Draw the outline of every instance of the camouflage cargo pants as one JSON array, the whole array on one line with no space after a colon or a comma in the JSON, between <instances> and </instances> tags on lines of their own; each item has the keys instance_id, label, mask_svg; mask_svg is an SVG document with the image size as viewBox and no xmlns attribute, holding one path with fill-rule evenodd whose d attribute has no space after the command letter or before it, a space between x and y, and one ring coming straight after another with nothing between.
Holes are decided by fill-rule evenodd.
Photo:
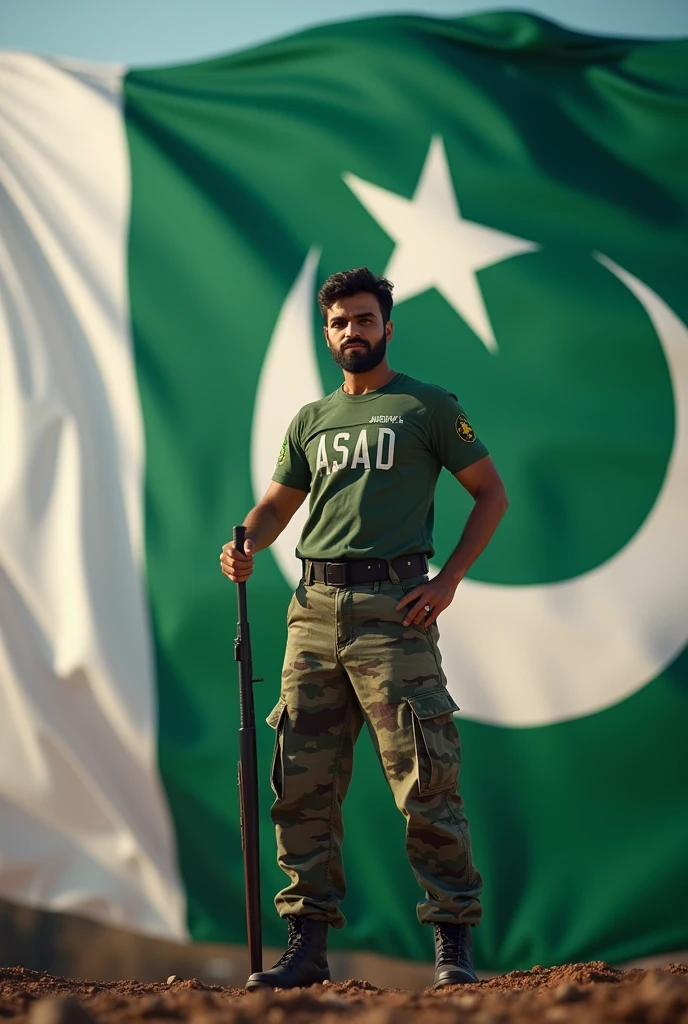
<instances>
[{"instance_id":1,"label":"camouflage cargo pants","mask_svg":"<svg viewBox=\"0 0 688 1024\"><path fill-rule=\"evenodd\" d=\"M458 708L448 692L437 645L438 628L404 627L396 605L405 592L422 582L424 577L395 584L389 581L342 588L301 582L291 601L288 614L288 635L280 699L267 721L277 731L271 783L276 796L271 813L276 830L278 862L291 881L274 899L280 915L307 914L342 928L345 919L338 906L344 897L342 804L351 780L354 743L365 721L397 806L406 819L406 848L411 867L426 897L416 907L420 922L479 923L481 879L472 862L469 832L462 799L457 792L461 748L452 713Z\"/></svg>"}]
</instances>

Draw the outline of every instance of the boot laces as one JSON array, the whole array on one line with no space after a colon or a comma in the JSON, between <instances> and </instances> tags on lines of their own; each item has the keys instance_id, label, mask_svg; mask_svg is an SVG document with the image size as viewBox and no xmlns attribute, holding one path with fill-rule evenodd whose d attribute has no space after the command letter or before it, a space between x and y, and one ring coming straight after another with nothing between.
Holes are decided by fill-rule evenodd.
<instances>
[{"instance_id":1,"label":"boot laces","mask_svg":"<svg viewBox=\"0 0 688 1024\"><path fill-rule=\"evenodd\" d=\"M438 964L447 963L457 963L460 967L472 968L471 961L468 954L467 937L462 926L458 925L437 925L438 947L438 954L437 958Z\"/></svg>"},{"instance_id":2,"label":"boot laces","mask_svg":"<svg viewBox=\"0 0 688 1024\"><path fill-rule=\"evenodd\" d=\"M303 952L303 947L305 936L304 921L298 917L288 918L288 930L287 947L285 951L274 966L277 967L290 962Z\"/></svg>"}]
</instances>

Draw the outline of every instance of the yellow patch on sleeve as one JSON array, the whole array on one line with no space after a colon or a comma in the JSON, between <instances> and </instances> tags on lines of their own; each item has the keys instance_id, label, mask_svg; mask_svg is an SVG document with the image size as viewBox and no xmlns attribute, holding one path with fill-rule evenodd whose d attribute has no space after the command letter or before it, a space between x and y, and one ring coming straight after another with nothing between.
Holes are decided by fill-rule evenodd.
<instances>
[{"instance_id":1,"label":"yellow patch on sleeve","mask_svg":"<svg viewBox=\"0 0 688 1024\"><path fill-rule=\"evenodd\" d=\"M476 436L468 420L464 414L459 414L456 421L456 429L457 433L461 439L467 442L475 442Z\"/></svg>"}]
</instances>

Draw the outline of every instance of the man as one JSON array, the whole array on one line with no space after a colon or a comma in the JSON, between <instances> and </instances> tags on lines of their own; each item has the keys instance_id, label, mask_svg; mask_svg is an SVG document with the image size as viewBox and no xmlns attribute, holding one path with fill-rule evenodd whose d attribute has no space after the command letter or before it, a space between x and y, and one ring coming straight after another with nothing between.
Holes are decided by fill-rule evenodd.
<instances>
[{"instance_id":1,"label":"man","mask_svg":"<svg viewBox=\"0 0 688 1024\"><path fill-rule=\"evenodd\" d=\"M437 644L437 617L452 601L460 581L490 539L508 504L502 480L453 394L390 369L386 349L392 338L392 284L363 268L332 275L318 295L327 344L344 377L342 388L298 411L283 442L270 489L246 518L245 553L228 542L221 552L222 572L235 582L246 580L253 570L253 555L272 544L310 492L310 513L297 550L305 569L288 611L288 635L280 699L267 721L277 730L272 776L278 861L290 880L274 902L289 926L288 949L273 968L250 976L246 988L305 986L329 978L326 948L327 928L344 926L339 905L345 894L341 808L351 777L354 743L365 721L398 807L407 820L406 847L411 867L426 897L417 906L419 922L435 925L435 987L477 980L472 964L470 928L480 921L481 878L473 866L467 820L457 790L461 748L452 713L458 709L448 691ZM452 472L475 501L457 547L436 578L427 580L427 558L432 555L433 495L442 465Z\"/></svg>"}]
</instances>

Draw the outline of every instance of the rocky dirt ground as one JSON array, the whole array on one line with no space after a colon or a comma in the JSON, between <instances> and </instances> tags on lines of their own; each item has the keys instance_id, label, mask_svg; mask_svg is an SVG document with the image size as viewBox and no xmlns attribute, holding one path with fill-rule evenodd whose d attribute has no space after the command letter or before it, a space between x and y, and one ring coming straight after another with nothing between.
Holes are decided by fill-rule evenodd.
<instances>
[{"instance_id":1,"label":"rocky dirt ground","mask_svg":"<svg viewBox=\"0 0 688 1024\"><path fill-rule=\"evenodd\" d=\"M625 1022L632 1024L688 1024L688 964L675 964L663 969L621 971L601 962L546 968L536 967L526 972L517 971L472 985L415 993L394 989L378 989L365 982L352 980L281 992L247 993L240 989L208 985L195 980L174 979L162 984L144 984L133 981L95 982L62 978L17 967L0 968L0 1017L22 1024L127 1024L132 1021L189 1022L196 1024L312 1024L340 1024L344 1021L360 1024L516 1024L538 1021L547 1024L581 1024L591 1022Z\"/></svg>"}]
</instances>

